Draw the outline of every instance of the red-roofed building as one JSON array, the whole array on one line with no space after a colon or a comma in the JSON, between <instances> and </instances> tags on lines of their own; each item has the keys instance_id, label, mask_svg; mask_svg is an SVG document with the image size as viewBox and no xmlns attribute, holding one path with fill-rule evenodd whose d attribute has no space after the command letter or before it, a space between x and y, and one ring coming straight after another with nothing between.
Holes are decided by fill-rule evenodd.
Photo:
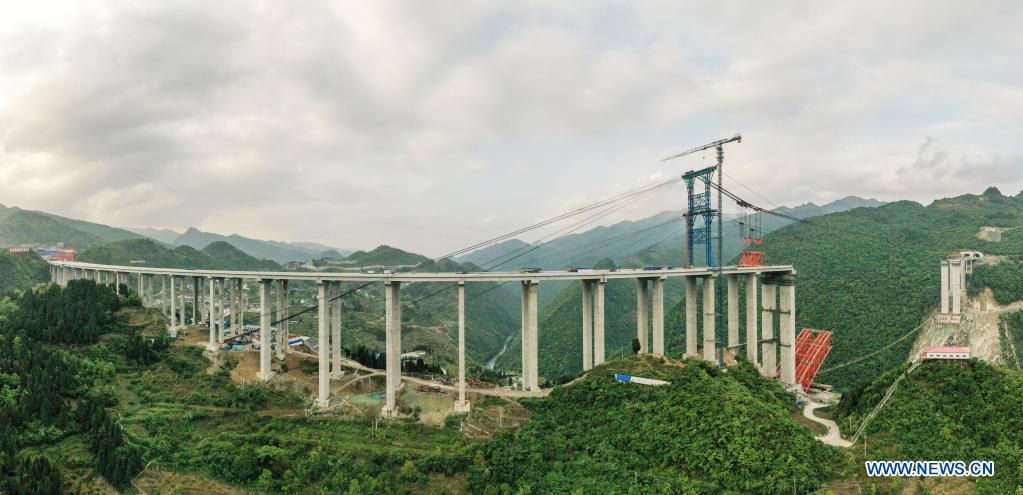
<instances>
[{"instance_id":1,"label":"red-roofed building","mask_svg":"<svg viewBox=\"0 0 1023 495\"><path fill-rule=\"evenodd\" d=\"M923 360L966 360L970 359L970 347L929 347L922 355Z\"/></svg>"}]
</instances>

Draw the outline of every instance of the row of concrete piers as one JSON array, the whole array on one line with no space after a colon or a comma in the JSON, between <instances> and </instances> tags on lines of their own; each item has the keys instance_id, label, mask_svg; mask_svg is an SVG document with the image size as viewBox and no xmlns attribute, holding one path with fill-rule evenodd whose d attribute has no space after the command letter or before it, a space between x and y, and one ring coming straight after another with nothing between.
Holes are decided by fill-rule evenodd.
<instances>
[{"instance_id":1,"label":"row of concrete piers","mask_svg":"<svg viewBox=\"0 0 1023 495\"><path fill-rule=\"evenodd\" d=\"M746 359L753 363L767 376L778 377L786 384L795 384L795 271L784 274L772 273L724 274L726 286L725 311L727 335L716 336L716 323L722 312L716 307L715 292L718 275L684 277L685 328L684 333L685 348L684 357L719 362L725 349L740 354L744 348ZM664 290L666 278L662 276L636 277L636 338L639 342L639 353L666 354ZM605 361L604 326L604 296L606 280L582 280L582 323L583 371L589 370ZM739 278L745 278L745 339L741 340L740 303ZM699 310L702 306L702 341L698 338ZM536 369L524 370L524 376L531 376ZM702 285L702 298L698 296L698 285ZM780 364L776 358L779 347L781 355ZM780 335L775 336L775 321ZM652 334L648 336L648 321Z\"/></svg>"},{"instance_id":2,"label":"row of concrete piers","mask_svg":"<svg viewBox=\"0 0 1023 495\"><path fill-rule=\"evenodd\" d=\"M398 386L401 382L402 282L418 280L457 283L458 331L458 379L455 411L469 411L465 379L465 281L518 281L521 285L522 388L526 391L539 391L539 350L538 291L541 280L579 280L582 287L582 359L584 371L605 362L605 296L608 279L634 279L637 287L636 334L642 353L666 354L666 333L684 330L666 328L664 290L669 277L682 277L685 318L684 356L720 363L723 351L742 353L767 376L780 378L784 384L795 385L795 271L788 267L762 267L757 270L729 268L725 273L704 269L624 270L581 274L576 272L447 274L410 274L399 277L384 276L385 314L386 387L383 413L396 414ZM53 281L63 284L74 278L95 277L96 282L128 286L130 273L138 274L138 294L147 306L160 306L169 317L172 336L188 315L185 303L191 302L191 324L210 326L209 349L214 352L223 347L226 326L225 315L229 315L234 336L243 328L246 288L243 279L258 282L259 305L259 377L266 381L274 376L271 366L275 347L277 360L284 359L288 347L289 279L313 281L317 288L319 377L316 403L324 408L330 404L330 378L341 376L342 281L360 281L372 275L358 274L332 275L328 277L307 273L273 273L142 269L60 262L52 266ZM723 277L726 291L723 309L716 307L715 288ZM727 335L716 335L717 318L726 318ZM745 284L745 304L740 303L740 283ZM703 335L699 342L697 325L702 317ZM154 280L159 278L159 291L155 291ZM744 310L745 322L739 320Z\"/></svg>"}]
</instances>

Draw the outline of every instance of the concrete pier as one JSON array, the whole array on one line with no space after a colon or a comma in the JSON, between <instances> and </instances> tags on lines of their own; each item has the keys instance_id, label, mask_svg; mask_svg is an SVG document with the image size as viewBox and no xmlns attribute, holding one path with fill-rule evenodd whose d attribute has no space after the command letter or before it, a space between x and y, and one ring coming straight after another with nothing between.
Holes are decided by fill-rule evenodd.
<instances>
[{"instance_id":1,"label":"concrete pier","mask_svg":"<svg viewBox=\"0 0 1023 495\"><path fill-rule=\"evenodd\" d=\"M200 322L199 311L197 306L201 291L200 286L199 277L193 276L192 279L192 325L198 326Z\"/></svg>"},{"instance_id":2,"label":"concrete pier","mask_svg":"<svg viewBox=\"0 0 1023 495\"><path fill-rule=\"evenodd\" d=\"M471 406L466 399L465 388L465 285L464 281L460 281L457 286L458 324L458 397L453 406L454 412L468 412Z\"/></svg>"},{"instance_id":3,"label":"concrete pier","mask_svg":"<svg viewBox=\"0 0 1023 495\"><path fill-rule=\"evenodd\" d=\"M179 284L178 297L179 304L178 305L180 313L179 315L178 322L179 327L187 327L186 310L186 299L185 295L186 291L186 277L178 277Z\"/></svg>"},{"instance_id":4,"label":"concrete pier","mask_svg":"<svg viewBox=\"0 0 1023 495\"><path fill-rule=\"evenodd\" d=\"M636 285L637 304L636 315L636 336L640 344L639 353L644 354L649 352L648 341L648 329L647 327L649 318L648 305L649 296L648 291L647 279L643 278L636 278Z\"/></svg>"},{"instance_id":5,"label":"concrete pier","mask_svg":"<svg viewBox=\"0 0 1023 495\"><path fill-rule=\"evenodd\" d=\"M716 355L716 344L715 325L716 321L715 296L715 288L716 276L704 277L704 281L702 297L704 311L703 318L703 359L712 362L717 362Z\"/></svg>"},{"instance_id":6,"label":"concrete pier","mask_svg":"<svg viewBox=\"0 0 1023 495\"><path fill-rule=\"evenodd\" d=\"M660 277L652 279L652 309L652 341L653 353L660 355L665 355L664 310L664 279Z\"/></svg>"},{"instance_id":7,"label":"concrete pier","mask_svg":"<svg viewBox=\"0 0 1023 495\"><path fill-rule=\"evenodd\" d=\"M208 318L209 336L209 340L207 346L207 350L216 351L219 349L217 337L217 331L215 323L216 319L213 313L214 310L212 306L209 309L210 313ZM213 278L207 278L207 283L210 291L209 300L215 300L214 285L212 282Z\"/></svg>"},{"instance_id":8,"label":"concrete pier","mask_svg":"<svg viewBox=\"0 0 1023 495\"><path fill-rule=\"evenodd\" d=\"M697 337L697 293L696 280L693 276L684 278L685 287L684 291L685 307L685 326L686 348L684 356L687 358L695 358L699 357Z\"/></svg>"},{"instance_id":9,"label":"concrete pier","mask_svg":"<svg viewBox=\"0 0 1023 495\"><path fill-rule=\"evenodd\" d=\"M284 302L286 297L285 293L283 280L277 280L275 284L275 293L274 316L272 322L272 327L276 327L276 333L274 345L276 349L275 355L279 361L284 359L285 350L281 343L283 335L282 333L283 323L285 319L284 306Z\"/></svg>"},{"instance_id":10,"label":"concrete pier","mask_svg":"<svg viewBox=\"0 0 1023 495\"><path fill-rule=\"evenodd\" d=\"M737 353L740 341L739 336L739 328L738 275L736 274L726 275L727 287L726 286L727 300L726 304L727 310L727 346Z\"/></svg>"},{"instance_id":11,"label":"concrete pier","mask_svg":"<svg viewBox=\"0 0 1023 495\"><path fill-rule=\"evenodd\" d=\"M259 333L260 343L260 371L258 375L259 379L264 380L269 380L275 375L271 368L271 325L269 307L271 295L270 290L271 279L259 279L260 307L260 329Z\"/></svg>"},{"instance_id":12,"label":"concrete pier","mask_svg":"<svg viewBox=\"0 0 1023 495\"><path fill-rule=\"evenodd\" d=\"M761 304L762 310L761 320L762 332L762 345L761 349L762 361L762 366L761 370L764 375L770 377L775 377L777 367L776 342L774 334L774 322L776 307L776 300L777 286L774 282L768 283L765 281L761 284L762 300Z\"/></svg>"},{"instance_id":13,"label":"concrete pier","mask_svg":"<svg viewBox=\"0 0 1023 495\"><path fill-rule=\"evenodd\" d=\"M342 301L340 296L342 292L341 284L338 282L332 284L334 289L331 304L331 363L332 361L331 374L332 377L342 377L341 364L343 356L342 333Z\"/></svg>"},{"instance_id":14,"label":"concrete pier","mask_svg":"<svg viewBox=\"0 0 1023 495\"><path fill-rule=\"evenodd\" d=\"M385 293L385 327L386 349L386 385L385 404L383 408L384 415L392 415L397 412L396 399L397 389L401 379L401 319L400 282L388 281L384 283Z\"/></svg>"},{"instance_id":15,"label":"concrete pier","mask_svg":"<svg viewBox=\"0 0 1023 495\"><path fill-rule=\"evenodd\" d=\"M783 384L792 385L796 383L795 370L796 366L795 359L795 279L780 285L779 331L781 360L780 378Z\"/></svg>"},{"instance_id":16,"label":"concrete pier","mask_svg":"<svg viewBox=\"0 0 1023 495\"><path fill-rule=\"evenodd\" d=\"M528 390L532 391L536 391L540 389L538 371L538 283L534 281L528 283L528 327L530 336L529 343L530 347L528 364L530 371L529 375Z\"/></svg>"},{"instance_id":17,"label":"concrete pier","mask_svg":"<svg viewBox=\"0 0 1023 495\"><path fill-rule=\"evenodd\" d=\"M746 356L749 361L759 369L760 365L759 359L758 314L758 276L756 273L747 275L746 298Z\"/></svg>"},{"instance_id":18,"label":"concrete pier","mask_svg":"<svg viewBox=\"0 0 1023 495\"><path fill-rule=\"evenodd\" d=\"M329 322L328 282L321 281L317 283L318 305L318 390L317 406L327 407L329 403L329 353L330 347L328 326ZM390 352L388 358L388 391L390 388ZM386 335L389 343L391 335Z\"/></svg>"},{"instance_id":19,"label":"concrete pier","mask_svg":"<svg viewBox=\"0 0 1023 495\"><path fill-rule=\"evenodd\" d=\"M951 294L951 314L961 314L962 281L964 273L961 260L949 260L950 296Z\"/></svg>"},{"instance_id":20,"label":"concrete pier","mask_svg":"<svg viewBox=\"0 0 1023 495\"><path fill-rule=\"evenodd\" d=\"M605 313L604 309L605 303L605 290L606 280L600 279L594 287L593 312L593 317L594 335L593 339L594 345L594 366L599 365L605 362Z\"/></svg>"},{"instance_id":21,"label":"concrete pier","mask_svg":"<svg viewBox=\"0 0 1023 495\"><path fill-rule=\"evenodd\" d=\"M230 327L234 335L238 335L241 331L239 310L240 302L240 291L241 279L230 279L226 284L231 287L229 293Z\"/></svg>"},{"instance_id":22,"label":"concrete pier","mask_svg":"<svg viewBox=\"0 0 1023 495\"><path fill-rule=\"evenodd\" d=\"M583 362L582 367L585 372L593 367L593 291L594 280L584 280L581 282L582 294L582 341L583 351L582 358Z\"/></svg>"},{"instance_id":23,"label":"concrete pier","mask_svg":"<svg viewBox=\"0 0 1023 495\"><path fill-rule=\"evenodd\" d=\"M520 318L521 356L521 377L523 390L527 388L530 381L529 351L530 347L529 336L530 336L529 327L529 285L527 281L521 281L521 313Z\"/></svg>"},{"instance_id":24,"label":"concrete pier","mask_svg":"<svg viewBox=\"0 0 1023 495\"><path fill-rule=\"evenodd\" d=\"M214 279L214 285L216 288L216 299L211 302L211 306L216 307L216 323L218 330L218 344L224 344L225 338L225 310L224 306L225 294L225 279L221 278L219 279Z\"/></svg>"},{"instance_id":25,"label":"concrete pier","mask_svg":"<svg viewBox=\"0 0 1023 495\"><path fill-rule=\"evenodd\" d=\"M170 309L168 333L171 337L177 337L177 299L175 296L175 277L171 276L169 285L170 293Z\"/></svg>"},{"instance_id":26,"label":"concrete pier","mask_svg":"<svg viewBox=\"0 0 1023 495\"><path fill-rule=\"evenodd\" d=\"M950 309L950 291L949 268L949 260L942 260L940 263L940 313L944 314L948 314Z\"/></svg>"},{"instance_id":27,"label":"concrete pier","mask_svg":"<svg viewBox=\"0 0 1023 495\"><path fill-rule=\"evenodd\" d=\"M279 346L282 358L290 352L290 348L288 344L290 337L290 302L289 281L285 279L280 281L282 288L282 293L283 297L282 304L282 308L283 315L277 327ZM239 279L239 295L238 299L240 308L244 306L242 286Z\"/></svg>"}]
</instances>

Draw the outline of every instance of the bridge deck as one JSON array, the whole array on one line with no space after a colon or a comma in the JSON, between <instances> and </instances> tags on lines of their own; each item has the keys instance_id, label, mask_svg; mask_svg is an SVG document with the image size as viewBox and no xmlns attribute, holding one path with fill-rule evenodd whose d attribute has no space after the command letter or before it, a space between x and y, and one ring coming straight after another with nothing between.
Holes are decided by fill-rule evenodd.
<instances>
[{"instance_id":1,"label":"bridge deck","mask_svg":"<svg viewBox=\"0 0 1023 495\"><path fill-rule=\"evenodd\" d=\"M535 273L513 272L475 272L467 273L445 272L371 273L331 272L311 272L291 271L285 272L158 268L133 265L124 266L62 261L55 261L52 265L72 268L146 274L224 278L357 282L385 281L408 282L492 282L562 280L602 280L648 278L701 277L718 274L716 269L704 267L694 268L633 269L573 271L561 270L543 271ZM780 272L786 273L794 271L792 265L776 265L772 266L741 267L729 266L722 269L723 275Z\"/></svg>"}]
</instances>

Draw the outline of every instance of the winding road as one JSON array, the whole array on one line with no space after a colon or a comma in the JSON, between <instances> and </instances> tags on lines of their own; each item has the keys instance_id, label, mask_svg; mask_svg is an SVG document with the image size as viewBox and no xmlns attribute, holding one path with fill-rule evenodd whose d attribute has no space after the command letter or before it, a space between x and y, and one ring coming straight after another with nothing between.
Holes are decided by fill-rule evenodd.
<instances>
[{"instance_id":1,"label":"winding road","mask_svg":"<svg viewBox=\"0 0 1023 495\"><path fill-rule=\"evenodd\" d=\"M829 404L818 403L808 400L803 410L804 417L812 421L827 427L828 433L824 435L816 436L816 439L826 444L838 447L849 448L853 443L842 438L840 430L838 426L834 421L818 417L812 412L820 407L825 407Z\"/></svg>"}]
</instances>

